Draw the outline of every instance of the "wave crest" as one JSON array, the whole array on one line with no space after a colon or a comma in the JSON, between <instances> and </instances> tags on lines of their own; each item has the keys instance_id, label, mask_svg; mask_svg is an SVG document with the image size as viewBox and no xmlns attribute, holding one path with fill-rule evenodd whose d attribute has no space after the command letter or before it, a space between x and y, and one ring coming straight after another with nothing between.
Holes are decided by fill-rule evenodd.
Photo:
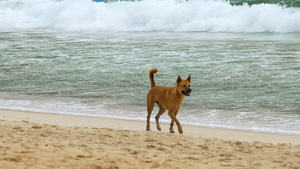
<instances>
[{"instance_id":1,"label":"wave crest","mask_svg":"<svg viewBox=\"0 0 300 169\"><path fill-rule=\"evenodd\" d=\"M262 4L250 6L246 4L239 6L233 6L227 1L222 0L216 1L206 1L192 0L186 1L166 0L160 1L146 0L133 2L131 1L125 1L105 3L96 3L92 1L80 0L66 0L60 1L38 0L12 0L8 1L0 1L0 29L54 29L72 31L197 31L220 32L244 32L248 33L257 32L268 32L281 33L300 32L300 8L287 8L274 4Z\"/></svg>"}]
</instances>

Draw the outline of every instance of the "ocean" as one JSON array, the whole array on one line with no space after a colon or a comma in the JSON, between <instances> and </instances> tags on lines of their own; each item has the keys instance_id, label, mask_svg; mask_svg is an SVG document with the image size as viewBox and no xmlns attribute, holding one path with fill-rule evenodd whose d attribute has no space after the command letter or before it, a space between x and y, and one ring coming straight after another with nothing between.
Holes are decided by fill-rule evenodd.
<instances>
[{"instance_id":1,"label":"ocean","mask_svg":"<svg viewBox=\"0 0 300 169\"><path fill-rule=\"evenodd\" d=\"M84 116L144 121L146 130L146 96L150 88L148 72L152 68L157 68L159 72L155 76L156 84L162 86L174 86L179 75L184 79L191 75L192 94L185 99L177 117L184 127L186 125L247 131L293 135L300 135L300 8L285 6L281 4L271 4L235 5L223 0L191 0L187 1L169 0L113 1L106 3L96 3L90 0L0 0L0 108L5 109ZM162 123L171 123L167 112L161 118ZM156 106L151 119L154 123L154 117L158 110Z\"/></svg>"}]
</instances>

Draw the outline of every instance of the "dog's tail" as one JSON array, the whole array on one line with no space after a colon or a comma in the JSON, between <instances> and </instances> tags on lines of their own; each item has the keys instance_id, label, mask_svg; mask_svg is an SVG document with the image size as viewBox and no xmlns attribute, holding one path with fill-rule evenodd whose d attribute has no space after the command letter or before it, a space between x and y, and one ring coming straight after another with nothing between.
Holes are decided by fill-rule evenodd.
<instances>
[{"instance_id":1,"label":"dog's tail","mask_svg":"<svg viewBox=\"0 0 300 169\"><path fill-rule=\"evenodd\" d=\"M151 84L151 88L154 88L152 87L156 86L154 79L154 74L157 73L158 70L156 69L150 69L149 72L149 79Z\"/></svg>"}]
</instances>

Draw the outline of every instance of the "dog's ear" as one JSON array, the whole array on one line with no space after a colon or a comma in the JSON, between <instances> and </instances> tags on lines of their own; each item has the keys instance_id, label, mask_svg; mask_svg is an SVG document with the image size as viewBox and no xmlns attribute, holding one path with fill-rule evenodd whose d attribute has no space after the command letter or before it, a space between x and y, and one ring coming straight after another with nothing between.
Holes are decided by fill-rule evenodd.
<instances>
[{"instance_id":1,"label":"dog's ear","mask_svg":"<svg viewBox=\"0 0 300 169\"><path fill-rule=\"evenodd\" d=\"M191 75L189 75L187 79L187 82L188 80L191 84Z\"/></svg>"},{"instance_id":2,"label":"dog's ear","mask_svg":"<svg viewBox=\"0 0 300 169\"><path fill-rule=\"evenodd\" d=\"M178 76L177 80L177 84L179 84L182 80L180 76Z\"/></svg>"}]
</instances>

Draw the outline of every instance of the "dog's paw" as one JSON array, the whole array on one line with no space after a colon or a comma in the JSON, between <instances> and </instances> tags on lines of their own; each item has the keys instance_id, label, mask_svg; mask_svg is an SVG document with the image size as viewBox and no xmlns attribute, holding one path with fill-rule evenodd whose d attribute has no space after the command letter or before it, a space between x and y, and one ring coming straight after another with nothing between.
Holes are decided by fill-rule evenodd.
<instances>
[{"instance_id":1,"label":"dog's paw","mask_svg":"<svg viewBox=\"0 0 300 169\"><path fill-rule=\"evenodd\" d=\"M157 128L160 132L161 130L161 129L160 125L157 125Z\"/></svg>"}]
</instances>

